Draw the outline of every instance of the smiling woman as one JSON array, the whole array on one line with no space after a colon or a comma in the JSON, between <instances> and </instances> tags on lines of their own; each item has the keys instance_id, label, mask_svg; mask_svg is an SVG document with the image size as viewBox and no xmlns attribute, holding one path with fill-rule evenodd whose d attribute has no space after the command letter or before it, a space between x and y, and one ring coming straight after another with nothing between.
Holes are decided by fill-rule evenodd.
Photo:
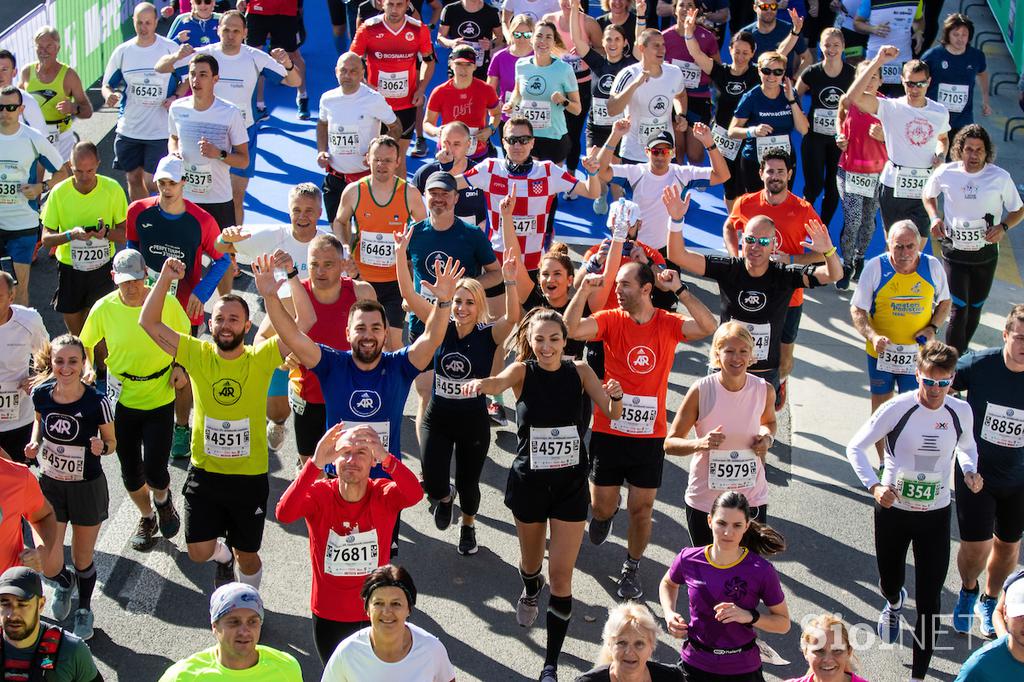
<instances>
[{"instance_id":1,"label":"smiling woman","mask_svg":"<svg viewBox=\"0 0 1024 682\"><path fill-rule=\"evenodd\" d=\"M652 682L680 682L685 679L680 668L675 665L667 665L650 660L657 645L657 636L660 630L650 611L646 606L633 601L628 601L610 609L609 616L602 633L603 644L598 661L600 665L578 677L575 682L625 682L629 680L648 680Z\"/></svg>"}]
</instances>

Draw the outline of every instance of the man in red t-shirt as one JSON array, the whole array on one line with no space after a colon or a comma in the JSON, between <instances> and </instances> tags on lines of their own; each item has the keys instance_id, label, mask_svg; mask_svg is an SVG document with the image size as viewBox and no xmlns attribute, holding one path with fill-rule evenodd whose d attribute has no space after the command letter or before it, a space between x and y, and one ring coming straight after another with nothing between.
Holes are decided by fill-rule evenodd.
<instances>
[{"instance_id":1,"label":"man in red t-shirt","mask_svg":"<svg viewBox=\"0 0 1024 682\"><path fill-rule=\"evenodd\" d=\"M8 453L0 448L0 574L13 566L23 565L48 575L54 575L59 572L63 561L62 545L57 545L57 523L52 507L43 496L38 481L27 466L11 461ZM25 549L21 526L24 518L31 525L36 541L36 549Z\"/></svg>"},{"instance_id":2,"label":"man in red t-shirt","mask_svg":"<svg viewBox=\"0 0 1024 682\"><path fill-rule=\"evenodd\" d=\"M681 341L693 341L712 334L717 327L717 318L680 280L677 271L665 269L656 276L649 266L631 262L620 267L615 279L615 292L619 307L581 319L583 308L592 291L603 283L600 274L586 277L565 312L565 323L572 338L587 341L603 341L606 379L618 380L624 390L622 418L613 421L595 412L590 447L592 460L591 489L593 513L589 528L590 539L595 544L602 544L609 534L619 503L621 485L628 483L627 509L629 513L628 552L622 567L617 593L621 599L639 599L644 594L637 569L650 538L653 504L661 482L664 457L664 440L667 432L666 403L667 386L677 346ZM651 293L656 288L674 293L692 318L653 307Z\"/></svg>"},{"instance_id":3,"label":"man in red t-shirt","mask_svg":"<svg viewBox=\"0 0 1024 682\"><path fill-rule=\"evenodd\" d=\"M731 213L724 226L723 233L726 249L732 257L740 256L739 236L752 218L761 215L769 217L775 223L776 231L772 260L805 265L825 262L821 255L805 248L806 224L821 221L810 203L789 191L788 182L793 173L791 158L785 154L768 152L762 161L760 175L765 189L743 195L735 200ZM796 289L791 298L781 338L779 368L780 387L776 399L776 410L782 409L786 399L786 379L792 371L795 345L802 313L803 289Z\"/></svg>"},{"instance_id":4,"label":"man in red t-shirt","mask_svg":"<svg viewBox=\"0 0 1024 682\"><path fill-rule=\"evenodd\" d=\"M453 77L433 91L427 103L424 125L425 134L440 138L441 127L438 123L438 119L444 122L461 121L469 127L471 135L477 142L468 157L475 162L491 155L493 148L488 140L497 128L500 118L500 101L494 88L483 81L473 76L476 62L476 52L471 45L459 45L452 50L450 61Z\"/></svg>"},{"instance_id":5,"label":"man in red t-shirt","mask_svg":"<svg viewBox=\"0 0 1024 682\"><path fill-rule=\"evenodd\" d=\"M351 45L351 51L365 59L367 66L367 82L383 95L401 122L403 132L400 142L398 177L406 177L405 159L417 119L417 108L424 104L425 94L436 67L430 28L420 21L407 15L409 0L384 0L384 13L366 20L357 30Z\"/></svg>"}]
</instances>

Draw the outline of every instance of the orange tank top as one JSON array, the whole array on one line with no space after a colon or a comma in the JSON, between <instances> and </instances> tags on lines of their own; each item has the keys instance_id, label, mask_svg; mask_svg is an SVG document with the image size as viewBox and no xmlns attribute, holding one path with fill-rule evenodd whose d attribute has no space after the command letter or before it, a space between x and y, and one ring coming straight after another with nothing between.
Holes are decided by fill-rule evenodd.
<instances>
[{"instance_id":1,"label":"orange tank top","mask_svg":"<svg viewBox=\"0 0 1024 682\"><path fill-rule=\"evenodd\" d=\"M395 248L393 233L406 230L410 216L407 200L405 179L396 178L391 195L385 203L378 203L371 191L371 176L358 181L357 201L353 216L357 232L357 241L354 251L355 260L359 267L362 279L369 282L392 282L397 280Z\"/></svg>"}]
</instances>

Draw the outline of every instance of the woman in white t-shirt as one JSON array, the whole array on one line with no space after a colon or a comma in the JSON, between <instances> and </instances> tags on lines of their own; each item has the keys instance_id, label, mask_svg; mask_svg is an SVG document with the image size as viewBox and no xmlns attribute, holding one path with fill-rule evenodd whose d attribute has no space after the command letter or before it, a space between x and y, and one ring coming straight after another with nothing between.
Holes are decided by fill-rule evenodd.
<instances>
[{"instance_id":1,"label":"woman in white t-shirt","mask_svg":"<svg viewBox=\"0 0 1024 682\"><path fill-rule=\"evenodd\" d=\"M327 663L320 682L392 682L398 680L415 680L423 682L455 682L455 672L443 644L437 638L407 621L416 600L417 591L410 574L404 567L388 564L373 571L366 578L361 593L371 625L342 641Z\"/></svg>"}]
</instances>

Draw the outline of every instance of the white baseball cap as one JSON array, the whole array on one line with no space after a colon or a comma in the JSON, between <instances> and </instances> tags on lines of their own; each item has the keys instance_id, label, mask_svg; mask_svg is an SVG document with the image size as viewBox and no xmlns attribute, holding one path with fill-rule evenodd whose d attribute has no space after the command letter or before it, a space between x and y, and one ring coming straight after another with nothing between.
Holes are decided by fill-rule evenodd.
<instances>
[{"instance_id":1,"label":"white baseball cap","mask_svg":"<svg viewBox=\"0 0 1024 682\"><path fill-rule=\"evenodd\" d=\"M1024 576L1014 581L1005 591L1005 606L1006 616L1009 618L1024 616Z\"/></svg>"},{"instance_id":2,"label":"white baseball cap","mask_svg":"<svg viewBox=\"0 0 1024 682\"><path fill-rule=\"evenodd\" d=\"M183 164L180 158L173 156L165 156L159 162L153 177L155 182L165 178L176 183L182 181L183 171Z\"/></svg>"}]
</instances>

